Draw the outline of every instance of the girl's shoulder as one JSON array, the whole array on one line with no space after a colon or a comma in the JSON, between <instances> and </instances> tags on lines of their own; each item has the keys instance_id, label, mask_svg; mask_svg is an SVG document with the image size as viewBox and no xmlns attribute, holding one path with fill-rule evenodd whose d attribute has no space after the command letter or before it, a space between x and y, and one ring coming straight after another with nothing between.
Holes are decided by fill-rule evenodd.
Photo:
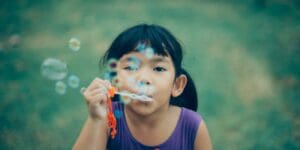
<instances>
[{"instance_id":1,"label":"girl's shoulder","mask_svg":"<svg viewBox=\"0 0 300 150\"><path fill-rule=\"evenodd\" d=\"M202 116L199 113L192 110L188 109L184 107L180 107L181 109L180 117L180 121L183 125L184 126L195 129L199 129L198 128L202 120Z\"/></svg>"}]
</instances>

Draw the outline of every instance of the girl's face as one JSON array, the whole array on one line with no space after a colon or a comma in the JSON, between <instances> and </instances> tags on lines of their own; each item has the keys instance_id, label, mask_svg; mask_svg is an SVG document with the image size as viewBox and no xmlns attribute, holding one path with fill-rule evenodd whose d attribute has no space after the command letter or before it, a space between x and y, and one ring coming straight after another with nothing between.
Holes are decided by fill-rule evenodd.
<instances>
[{"instance_id":1,"label":"girl's face","mask_svg":"<svg viewBox=\"0 0 300 150\"><path fill-rule=\"evenodd\" d=\"M144 102L136 100L132 100L127 106L132 110L139 114L144 115L150 114L162 108L166 108L169 106L169 102L172 91L175 75L175 69L171 58L166 56L154 55L150 58L141 53L134 51L122 56L119 61L117 67L117 72L118 78L121 84L118 90L121 91L127 91L131 93L144 94L154 99L153 101L149 102Z\"/></svg>"}]
</instances>

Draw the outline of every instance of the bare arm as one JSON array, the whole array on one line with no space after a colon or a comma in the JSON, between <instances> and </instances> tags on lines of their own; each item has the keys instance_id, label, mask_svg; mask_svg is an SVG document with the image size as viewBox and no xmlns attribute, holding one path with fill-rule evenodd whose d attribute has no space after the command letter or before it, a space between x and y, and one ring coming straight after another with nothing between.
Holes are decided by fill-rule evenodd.
<instances>
[{"instance_id":1,"label":"bare arm","mask_svg":"<svg viewBox=\"0 0 300 150\"><path fill-rule=\"evenodd\" d=\"M89 114L88 115L87 119L76 142L73 147L73 150L105 150L106 148L107 143L109 134L109 130L106 116L107 112L107 89L111 86L110 83L99 78L95 78L88 87L83 94L87 105Z\"/></svg>"},{"instance_id":2,"label":"bare arm","mask_svg":"<svg viewBox=\"0 0 300 150\"><path fill-rule=\"evenodd\" d=\"M88 117L78 138L74 146L73 145L73 150L105 150L108 138L108 129L107 122L102 120L101 121L97 120L93 120L92 118Z\"/></svg>"},{"instance_id":3,"label":"bare arm","mask_svg":"<svg viewBox=\"0 0 300 150\"><path fill-rule=\"evenodd\" d=\"M212 146L209 134L205 123L203 119L201 123L199 126L194 145L194 150L212 150Z\"/></svg>"}]
</instances>

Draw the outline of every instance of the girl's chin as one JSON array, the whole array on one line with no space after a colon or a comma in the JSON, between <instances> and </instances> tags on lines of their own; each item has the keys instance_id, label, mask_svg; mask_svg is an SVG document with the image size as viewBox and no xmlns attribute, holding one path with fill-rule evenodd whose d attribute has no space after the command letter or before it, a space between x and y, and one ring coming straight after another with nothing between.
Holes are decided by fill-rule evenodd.
<instances>
[{"instance_id":1,"label":"girl's chin","mask_svg":"<svg viewBox=\"0 0 300 150\"><path fill-rule=\"evenodd\" d=\"M153 106L152 102L135 101L134 101L130 103L130 106L132 110L136 113L140 115L147 115L152 113L153 111Z\"/></svg>"}]
</instances>

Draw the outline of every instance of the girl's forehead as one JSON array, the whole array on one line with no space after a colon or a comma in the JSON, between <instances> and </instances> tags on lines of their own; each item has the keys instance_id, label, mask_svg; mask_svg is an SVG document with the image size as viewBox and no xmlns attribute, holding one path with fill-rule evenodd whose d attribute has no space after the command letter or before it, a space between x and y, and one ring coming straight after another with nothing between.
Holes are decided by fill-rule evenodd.
<instances>
[{"instance_id":1,"label":"girl's forehead","mask_svg":"<svg viewBox=\"0 0 300 150\"><path fill-rule=\"evenodd\" d=\"M138 59L141 61L145 60L143 61L158 62L164 62L172 64L172 61L170 55L164 56L156 54L152 54L154 55L150 58L146 57L144 54L139 52L134 51L132 52L131 52L122 56L119 61L122 62L130 61L133 59L131 58Z\"/></svg>"}]
</instances>

